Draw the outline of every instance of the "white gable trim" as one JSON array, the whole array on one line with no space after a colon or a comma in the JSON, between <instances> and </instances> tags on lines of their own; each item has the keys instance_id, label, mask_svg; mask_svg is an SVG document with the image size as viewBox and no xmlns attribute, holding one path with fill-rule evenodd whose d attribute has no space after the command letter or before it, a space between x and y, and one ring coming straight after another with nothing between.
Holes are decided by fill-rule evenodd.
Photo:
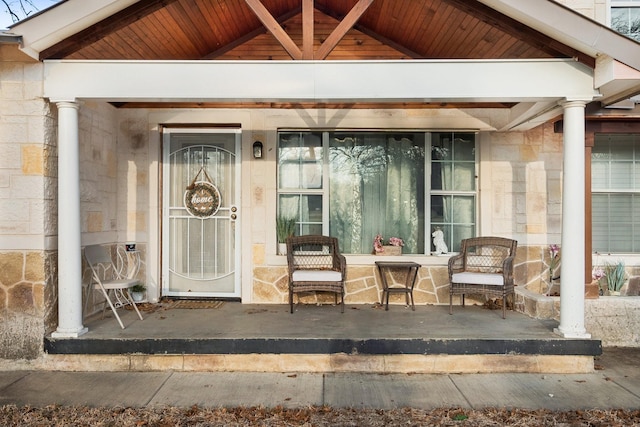
<instances>
[{"instance_id":1,"label":"white gable trim","mask_svg":"<svg viewBox=\"0 0 640 427\"><path fill-rule=\"evenodd\" d=\"M608 55L625 64L640 71L640 44L622 35L599 23L589 19L575 11L553 1L545 0L478 0L488 6L555 39L594 58L602 54Z\"/></svg>"},{"instance_id":2,"label":"white gable trim","mask_svg":"<svg viewBox=\"0 0 640 427\"><path fill-rule=\"evenodd\" d=\"M83 99L138 102L240 102L253 101L276 102L335 102L340 101L369 102L533 102L575 99L590 101L599 95L593 84L593 70L573 60L505 60L409 61L116 61L81 61L51 60L45 61L44 95L53 101Z\"/></svg>"},{"instance_id":3,"label":"white gable trim","mask_svg":"<svg viewBox=\"0 0 640 427\"><path fill-rule=\"evenodd\" d=\"M77 0L62 2L29 19L22 21L11 27L11 32L23 36L23 51L28 55L38 60L40 52L71 36L137 2L139 0Z\"/></svg>"}]
</instances>

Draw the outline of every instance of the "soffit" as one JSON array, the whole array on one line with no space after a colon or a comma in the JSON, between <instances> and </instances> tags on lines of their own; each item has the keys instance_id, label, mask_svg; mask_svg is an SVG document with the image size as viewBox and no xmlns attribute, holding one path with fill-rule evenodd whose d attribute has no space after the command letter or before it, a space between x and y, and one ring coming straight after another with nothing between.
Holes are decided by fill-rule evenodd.
<instances>
[{"instance_id":1,"label":"soffit","mask_svg":"<svg viewBox=\"0 0 640 427\"><path fill-rule=\"evenodd\" d=\"M454 0L374 0L326 59L482 59L573 58L593 67L594 59L476 1ZM141 0L40 52L41 59L205 60L226 59L286 59L286 53L248 5L246 0ZM316 50L328 36L334 26L343 20L359 0L314 0L314 46ZM302 0L260 0L262 4L298 46L302 45Z\"/></svg>"}]
</instances>

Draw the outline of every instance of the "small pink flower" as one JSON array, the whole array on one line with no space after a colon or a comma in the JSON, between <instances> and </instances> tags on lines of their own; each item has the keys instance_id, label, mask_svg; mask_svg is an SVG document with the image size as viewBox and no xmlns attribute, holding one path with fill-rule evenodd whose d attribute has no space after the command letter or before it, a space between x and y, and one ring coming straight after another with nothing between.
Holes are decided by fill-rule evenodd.
<instances>
[{"instance_id":1,"label":"small pink flower","mask_svg":"<svg viewBox=\"0 0 640 427\"><path fill-rule=\"evenodd\" d=\"M381 234L377 234L374 240L373 244L375 253L383 253L385 244L384 240ZM404 246L404 242L401 238L395 237L391 237L386 244L393 246Z\"/></svg>"},{"instance_id":2,"label":"small pink flower","mask_svg":"<svg viewBox=\"0 0 640 427\"><path fill-rule=\"evenodd\" d=\"M404 243L402 239L397 237L391 237L389 240L389 244L393 246L404 246Z\"/></svg>"},{"instance_id":3,"label":"small pink flower","mask_svg":"<svg viewBox=\"0 0 640 427\"><path fill-rule=\"evenodd\" d=\"M375 236L374 243L374 250L376 253L380 253L384 252L383 243L383 237L379 234Z\"/></svg>"},{"instance_id":4,"label":"small pink flower","mask_svg":"<svg viewBox=\"0 0 640 427\"><path fill-rule=\"evenodd\" d=\"M597 281L598 281L604 277L605 277L605 273L603 269L596 267L595 266L592 270L592 280Z\"/></svg>"}]
</instances>

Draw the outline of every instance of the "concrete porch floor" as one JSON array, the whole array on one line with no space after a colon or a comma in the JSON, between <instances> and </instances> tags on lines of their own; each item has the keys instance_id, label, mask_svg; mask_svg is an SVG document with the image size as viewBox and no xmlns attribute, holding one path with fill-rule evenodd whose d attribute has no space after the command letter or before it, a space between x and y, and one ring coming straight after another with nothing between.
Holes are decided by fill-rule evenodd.
<instances>
[{"instance_id":1,"label":"concrete porch floor","mask_svg":"<svg viewBox=\"0 0 640 427\"><path fill-rule=\"evenodd\" d=\"M454 306L454 315L448 315L448 306L417 306L415 311L401 305L391 305L388 312L378 305L348 305L343 315L337 306L297 305L294 314L290 314L288 305L244 305L238 302L225 302L221 307L213 309L191 309L161 308L151 313L143 313L144 320L140 322L132 311L120 310L126 329L121 329L109 311L104 319L99 318L86 322L89 332L79 338L69 339L45 337L46 361L56 370L122 370L151 371L168 369L186 371L327 372L408 372L433 373L472 372L592 372L594 357L602 353L601 341L592 339L565 339L553 333L557 321L533 319L515 311L508 311L506 320L501 318L501 311L477 306Z\"/></svg>"}]
</instances>

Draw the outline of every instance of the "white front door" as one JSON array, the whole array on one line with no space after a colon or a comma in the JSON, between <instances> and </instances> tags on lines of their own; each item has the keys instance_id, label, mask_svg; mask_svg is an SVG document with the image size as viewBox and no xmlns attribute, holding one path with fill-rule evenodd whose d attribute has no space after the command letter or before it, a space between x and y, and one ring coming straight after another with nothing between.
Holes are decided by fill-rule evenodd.
<instances>
[{"instance_id":1,"label":"white front door","mask_svg":"<svg viewBox=\"0 0 640 427\"><path fill-rule=\"evenodd\" d=\"M240 193L240 129L195 129L171 128L163 130L163 222L162 290L164 296L189 297L240 297L239 259L240 255L239 197Z\"/></svg>"}]
</instances>

